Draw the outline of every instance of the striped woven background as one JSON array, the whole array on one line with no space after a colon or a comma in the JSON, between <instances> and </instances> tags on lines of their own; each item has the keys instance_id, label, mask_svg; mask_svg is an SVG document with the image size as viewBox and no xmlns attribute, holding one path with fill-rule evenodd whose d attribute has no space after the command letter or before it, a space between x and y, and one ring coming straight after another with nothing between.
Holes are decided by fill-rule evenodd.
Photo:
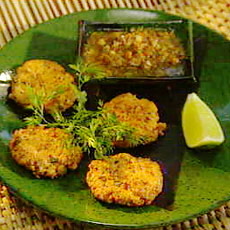
<instances>
[{"instance_id":1,"label":"striped woven background","mask_svg":"<svg viewBox=\"0 0 230 230\"><path fill-rule=\"evenodd\" d=\"M230 40L230 0L0 0L0 47L4 46L6 43L19 34L33 26L56 17L79 11L95 9L112 8L135 8L152 9L165 11L170 13L189 18L206 26L220 33ZM0 183L0 230L56 230L61 229L65 230L72 229L86 230L95 229L95 227L87 226L83 224L79 225L54 217L48 215L32 207L30 207L9 193L9 189ZM197 218L170 226L157 229L172 230L185 230L189 229L202 230L230 230L230 201L219 208Z\"/></svg>"},{"instance_id":2,"label":"striped woven background","mask_svg":"<svg viewBox=\"0 0 230 230\"><path fill-rule=\"evenodd\" d=\"M3 45L14 37L36 24L63 15L78 11L102 8L138 8L162 10L174 14L190 18L211 28L219 32L230 39L230 0L0 0L0 46Z\"/></svg>"}]
</instances>

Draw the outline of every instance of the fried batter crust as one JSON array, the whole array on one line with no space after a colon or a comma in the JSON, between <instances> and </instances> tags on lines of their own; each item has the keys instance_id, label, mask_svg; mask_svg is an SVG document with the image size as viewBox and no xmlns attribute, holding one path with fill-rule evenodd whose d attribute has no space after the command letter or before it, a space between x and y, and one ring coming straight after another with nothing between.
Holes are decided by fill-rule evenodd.
<instances>
[{"instance_id":1,"label":"fried batter crust","mask_svg":"<svg viewBox=\"0 0 230 230\"><path fill-rule=\"evenodd\" d=\"M10 98L14 100L22 106L27 108L33 106L30 96L29 88L32 88L33 92L43 100L44 105L46 112L51 113L57 111L63 111L71 107L74 103L77 98L76 95L76 88L73 76L69 73L67 73L63 67L54 61L37 59L27 61L21 66L17 68L16 73L12 80Z\"/></svg>"},{"instance_id":2,"label":"fried batter crust","mask_svg":"<svg viewBox=\"0 0 230 230\"><path fill-rule=\"evenodd\" d=\"M137 143L142 144L146 144L155 141L158 137L163 135L166 128L166 123L159 122L159 118L158 109L154 102L150 101L147 99L139 99L134 95L130 93L126 93L117 96L110 101L104 104L104 108L105 108L111 113L115 114L119 121L123 122L134 128L135 128L134 136L139 140ZM131 143L125 139L123 140L114 142L115 147L133 147L132 143Z\"/></svg>"},{"instance_id":3,"label":"fried batter crust","mask_svg":"<svg viewBox=\"0 0 230 230\"><path fill-rule=\"evenodd\" d=\"M160 167L158 163L146 158L136 157L132 156L127 153L119 153L119 154L112 156L106 158L101 160L93 160L89 165L89 170L87 173L86 180L89 187L93 195L98 199L105 202L110 203L115 203L128 206L136 206L151 205L154 199L158 196L162 190L163 184L163 175Z\"/></svg>"},{"instance_id":4,"label":"fried batter crust","mask_svg":"<svg viewBox=\"0 0 230 230\"><path fill-rule=\"evenodd\" d=\"M23 166L32 171L34 175L38 178L43 177L55 178L65 174L68 168L69 169L73 170L77 168L81 160L83 155L80 147L72 146L70 141L72 136L61 129L57 128L47 128L44 126L30 126L24 129L20 129L15 131L9 145L12 156L17 163Z\"/></svg>"}]
</instances>

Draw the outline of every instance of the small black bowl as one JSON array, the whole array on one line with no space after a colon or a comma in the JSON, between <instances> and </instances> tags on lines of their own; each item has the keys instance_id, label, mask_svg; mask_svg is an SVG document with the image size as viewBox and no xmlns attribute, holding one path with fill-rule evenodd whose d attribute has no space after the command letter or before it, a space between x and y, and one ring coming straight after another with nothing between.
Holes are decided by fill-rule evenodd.
<instances>
[{"instance_id":1,"label":"small black bowl","mask_svg":"<svg viewBox=\"0 0 230 230\"><path fill-rule=\"evenodd\" d=\"M146 23L111 23L99 22L79 21L79 25L77 51L77 55L84 60L84 47L88 45L88 40L93 32L99 32L105 33L118 32L131 32L135 29L139 28L154 29L152 30L162 31L173 32L181 44L185 52L185 57L179 65L168 67L162 67L162 70L165 75L156 76L156 75L150 73L141 76L135 75L135 77L129 76L119 76L119 78L123 78L134 79L138 78L155 80L156 79L162 79L169 80L173 78L178 79L191 79L194 81L196 81L194 70L194 59L193 24L190 20L182 20L159 21L154 21ZM110 78L117 78L118 76L107 77ZM135 47L135 51L139 51ZM161 53L156 55L162 55Z\"/></svg>"}]
</instances>

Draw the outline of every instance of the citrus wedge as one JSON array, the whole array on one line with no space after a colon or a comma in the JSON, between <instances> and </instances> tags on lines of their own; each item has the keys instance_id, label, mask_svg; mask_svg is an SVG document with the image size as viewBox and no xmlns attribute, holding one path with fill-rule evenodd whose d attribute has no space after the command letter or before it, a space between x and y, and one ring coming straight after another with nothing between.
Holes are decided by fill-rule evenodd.
<instances>
[{"instance_id":1,"label":"citrus wedge","mask_svg":"<svg viewBox=\"0 0 230 230\"><path fill-rule=\"evenodd\" d=\"M191 148L203 147L207 147L211 148L220 145L225 140L224 135L221 127L215 115L212 111L199 97L196 93L192 93L188 95L184 105L182 112L182 126L183 132L187 146Z\"/></svg>"}]
</instances>

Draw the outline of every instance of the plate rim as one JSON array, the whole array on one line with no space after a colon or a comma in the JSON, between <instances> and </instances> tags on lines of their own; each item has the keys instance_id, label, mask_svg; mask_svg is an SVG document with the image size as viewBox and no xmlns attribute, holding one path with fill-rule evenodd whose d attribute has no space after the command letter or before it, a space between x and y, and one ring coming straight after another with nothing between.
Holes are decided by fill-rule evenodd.
<instances>
[{"instance_id":1,"label":"plate rim","mask_svg":"<svg viewBox=\"0 0 230 230\"><path fill-rule=\"evenodd\" d=\"M61 215L57 213L52 210L42 208L42 207L31 199L29 199L23 195L25 193L22 193L7 183L0 173L1 182L6 185L11 193L23 201L30 206L35 207L44 212L59 217L67 219L71 221L90 224L107 227L119 228L123 227L124 228L137 228L156 227L172 225L181 222L183 222L207 213L219 207L225 203L230 200L230 195L223 200L217 202L211 206L207 209L203 209L201 212L187 216L186 218L178 218L170 221L156 222L152 223L154 224L149 224L140 226L140 224L136 225L112 224L106 223L102 223L97 221L93 221L81 219L74 219L70 217ZM0 50L0 54L17 39L19 39L39 27L50 23L51 22L57 22L63 18L73 17L74 15L83 14L86 12L95 11L102 11L106 12L111 11L122 11L126 10L131 11L137 11L141 12L142 11L154 13L158 13L171 16L178 18L183 18L188 19L188 18L181 16L175 15L162 11L149 9L133 8L110 8L106 9L99 9L77 12L75 12L55 18L49 20L39 24L37 24L20 34L5 44ZM221 33L215 30L197 22L196 23L206 28L207 30L220 35L221 37L226 39ZM5 168L0 161L0 168ZM190 20L194 22L192 19L189 19Z\"/></svg>"}]
</instances>

